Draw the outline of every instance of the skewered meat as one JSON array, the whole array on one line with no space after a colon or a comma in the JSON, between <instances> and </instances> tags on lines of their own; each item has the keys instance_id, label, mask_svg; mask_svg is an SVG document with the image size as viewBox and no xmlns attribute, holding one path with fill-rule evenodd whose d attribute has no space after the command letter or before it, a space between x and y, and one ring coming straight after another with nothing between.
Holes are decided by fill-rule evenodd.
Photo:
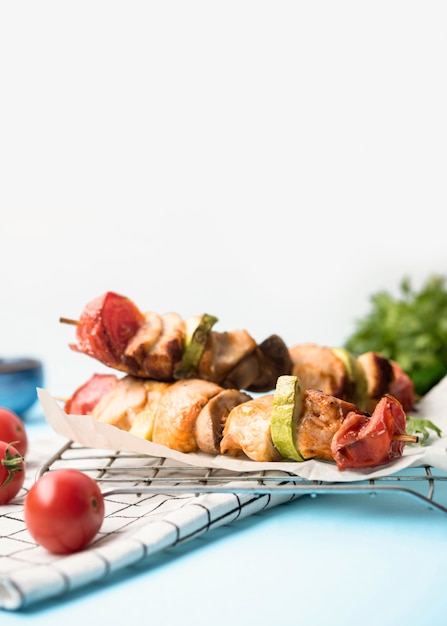
<instances>
[{"instance_id":1,"label":"skewered meat","mask_svg":"<svg viewBox=\"0 0 447 626\"><path fill-rule=\"evenodd\" d=\"M104 378L103 395L90 412L96 419L175 450L186 453L200 450L209 454L227 453L233 456L244 455L253 460L271 462L285 460L273 443L271 432L271 418L274 393L254 398L236 389L225 389L214 383L200 379L181 380L171 383L125 376L110 387L110 381ZM304 460L315 458L335 461L339 469L370 467L380 465L400 456L403 452L405 441L418 439L405 437L405 413L400 402L390 395L385 395L377 404L371 416L353 404L317 390L303 390L302 407L295 430L297 449ZM99 394L101 375L95 375L75 392L79 408L88 406L81 396L84 392L89 398L91 385ZM72 408L75 404L68 400L65 407Z\"/></svg>"},{"instance_id":2,"label":"skewered meat","mask_svg":"<svg viewBox=\"0 0 447 626\"><path fill-rule=\"evenodd\" d=\"M161 329L155 340L151 343L155 336L153 331L155 326L154 320L158 316L154 313L148 313L144 324L125 347L123 355L123 371L130 372L136 376L164 381L173 380L175 368L181 360L184 342L185 328L183 319L177 313L166 313L158 317L161 323Z\"/></svg>"},{"instance_id":3,"label":"skewered meat","mask_svg":"<svg viewBox=\"0 0 447 626\"><path fill-rule=\"evenodd\" d=\"M270 426L270 421L274 394L256 398L242 405L231 411L226 422L221 443L221 453L228 452L234 456L243 453L252 460L268 462L277 460L281 458L272 441ZM333 456L331 452L331 442L334 435L340 427L348 413L360 410L356 406L340 399L317 390L305 390L303 394L303 409L297 425L296 434L297 448L304 459L315 458L333 460Z\"/></svg>"},{"instance_id":4,"label":"skewered meat","mask_svg":"<svg viewBox=\"0 0 447 626\"><path fill-rule=\"evenodd\" d=\"M182 367L182 359L188 347L187 338L188 320L184 320L176 313L157 314L153 312L142 313L130 299L112 292L107 292L86 305L76 325L76 343L69 344L71 349L93 357L108 366L133 376L169 382L179 379L200 378L227 388L245 389L260 392L268 391L274 388L279 375L290 373L292 365L289 350L278 335L273 335L258 345L246 330L219 332L209 329L205 337L205 343L198 363L187 371ZM61 322L72 322L62 317Z\"/></svg>"},{"instance_id":5,"label":"skewered meat","mask_svg":"<svg viewBox=\"0 0 447 626\"><path fill-rule=\"evenodd\" d=\"M108 392L100 399L98 403L92 410L92 416L102 422L111 424L121 429L126 430L130 429L137 413L142 410L146 403L147 399L147 389L144 381L129 376L125 376Z\"/></svg>"},{"instance_id":6,"label":"skewered meat","mask_svg":"<svg viewBox=\"0 0 447 626\"><path fill-rule=\"evenodd\" d=\"M77 389L74 395L78 399L75 405L70 398L65 404L65 411L74 414L73 408L84 409L88 406L93 417L99 421L115 426L132 434L182 452L191 452L198 449L207 453L218 454L226 417L234 407L251 399L250 395L236 389L225 389L214 383L200 379L181 380L169 383L164 381L148 380L127 375L120 379L115 379L115 383L111 388L105 375L94 374L89 381ZM88 405L82 396L86 394L86 400L91 398L90 388L94 385L98 400L94 406ZM100 397L101 381L103 381L102 396ZM76 414L88 414L83 410Z\"/></svg>"},{"instance_id":7,"label":"skewered meat","mask_svg":"<svg viewBox=\"0 0 447 626\"><path fill-rule=\"evenodd\" d=\"M384 393L391 393L401 402L405 411L411 410L415 401L413 383L397 364L374 352L369 352L356 358L345 350L308 343L287 347L278 335L272 335L258 345L246 330L235 330L227 332L215 332L211 327L217 319L210 316L198 316L208 318L208 326L202 333L198 360L193 364L184 356L191 347L188 334L193 318L184 320L176 313L159 314L152 312L142 313L130 299L112 292L108 292L91 302L84 308L76 329L77 342L69 345L73 350L84 353L115 369L134 376L170 382L180 379L202 378L226 388L242 389L252 392L263 393L274 389L278 376L290 374L297 375L305 389L318 389L326 393L355 404L364 410L372 411Z\"/></svg>"},{"instance_id":8,"label":"skewered meat","mask_svg":"<svg viewBox=\"0 0 447 626\"><path fill-rule=\"evenodd\" d=\"M265 461L269 462L282 460L281 456L274 446L271 438L270 427L270 419L274 394L269 394L251 400L233 409L230 413L226 421L220 446L221 454L228 453L233 456L237 456L242 452L253 461Z\"/></svg>"},{"instance_id":9,"label":"skewered meat","mask_svg":"<svg viewBox=\"0 0 447 626\"><path fill-rule=\"evenodd\" d=\"M198 379L192 379L174 382L164 390L162 410L157 413L154 423L152 441L184 453L196 451L198 447L194 432L195 423L201 410L205 407L208 402L221 391L221 387L211 382Z\"/></svg>"},{"instance_id":10,"label":"skewered meat","mask_svg":"<svg viewBox=\"0 0 447 626\"><path fill-rule=\"evenodd\" d=\"M329 395L350 401L352 393L346 367L341 358L335 354L331 348L312 343L305 343L292 346L289 350L292 361L292 374L298 377L305 389L317 389Z\"/></svg>"},{"instance_id":11,"label":"skewered meat","mask_svg":"<svg viewBox=\"0 0 447 626\"><path fill-rule=\"evenodd\" d=\"M163 325L163 317L153 312L147 312L144 316L144 322L136 328L138 328L133 336L131 336L128 342L124 347L124 353L123 357L132 369L138 369L138 363L143 361L150 348L154 346L162 333Z\"/></svg>"},{"instance_id":12,"label":"skewered meat","mask_svg":"<svg viewBox=\"0 0 447 626\"><path fill-rule=\"evenodd\" d=\"M155 421L157 415L162 408L164 400L164 393L170 383L152 380L143 382L139 379L139 385L143 384L146 392L146 400L144 406L137 412L132 415L132 423L129 430L131 434L147 440L152 440Z\"/></svg>"},{"instance_id":13,"label":"skewered meat","mask_svg":"<svg viewBox=\"0 0 447 626\"><path fill-rule=\"evenodd\" d=\"M390 395L384 396L377 404L372 415L362 411L352 404L316 390L305 390L303 396L303 409L296 428L296 437L297 449L306 461L313 458L335 461L339 470L343 471L348 468L365 468L379 466L401 456L407 441L417 442L417 438L406 435L405 429L406 417L400 402ZM274 395L270 394L247 402L231 411L226 421L221 444L221 453L229 452L233 456L244 454L253 460L268 462L278 460L278 454L273 445L271 436L270 421Z\"/></svg>"},{"instance_id":14,"label":"skewered meat","mask_svg":"<svg viewBox=\"0 0 447 626\"><path fill-rule=\"evenodd\" d=\"M299 378L304 388L309 389L317 389L344 400L354 403L362 409L371 412L384 394L388 393L394 396L402 405L405 411L411 410L415 402L414 387L412 382L399 365L376 352L367 352L356 358L345 351L311 343L296 344L289 348L292 364L291 373ZM343 352L351 358L349 364L342 357Z\"/></svg>"},{"instance_id":15,"label":"skewered meat","mask_svg":"<svg viewBox=\"0 0 447 626\"><path fill-rule=\"evenodd\" d=\"M305 459L315 458L333 460L333 455L331 451L331 441L344 422L347 415L351 413L367 415L351 403L313 389L304 391L303 410L297 429L296 437L298 450Z\"/></svg>"}]
</instances>

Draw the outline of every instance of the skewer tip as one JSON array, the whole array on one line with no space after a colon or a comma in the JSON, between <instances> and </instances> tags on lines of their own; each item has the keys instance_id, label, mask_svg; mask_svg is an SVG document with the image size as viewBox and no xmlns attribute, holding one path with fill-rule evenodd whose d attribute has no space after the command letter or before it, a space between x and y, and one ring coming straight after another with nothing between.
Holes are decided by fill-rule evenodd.
<instances>
[{"instance_id":1,"label":"skewer tip","mask_svg":"<svg viewBox=\"0 0 447 626\"><path fill-rule=\"evenodd\" d=\"M62 323L74 325L79 325L79 321L77 320L69 319L71 318L60 317L59 320L60 323Z\"/></svg>"},{"instance_id":2,"label":"skewer tip","mask_svg":"<svg viewBox=\"0 0 447 626\"><path fill-rule=\"evenodd\" d=\"M399 441L407 443L418 443L419 439L419 437L415 435L403 434L397 434L393 436L393 440L395 441Z\"/></svg>"}]
</instances>

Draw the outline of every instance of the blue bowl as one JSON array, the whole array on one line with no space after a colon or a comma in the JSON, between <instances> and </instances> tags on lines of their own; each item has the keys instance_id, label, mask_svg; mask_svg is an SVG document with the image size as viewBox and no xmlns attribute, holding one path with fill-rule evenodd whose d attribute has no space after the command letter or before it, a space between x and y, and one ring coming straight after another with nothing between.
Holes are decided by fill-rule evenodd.
<instances>
[{"instance_id":1,"label":"blue bowl","mask_svg":"<svg viewBox=\"0 0 447 626\"><path fill-rule=\"evenodd\" d=\"M42 387L43 383L43 366L41 361L31 358L0 358L0 407L7 408L21 415L26 411L33 406L37 399L37 387Z\"/></svg>"}]
</instances>

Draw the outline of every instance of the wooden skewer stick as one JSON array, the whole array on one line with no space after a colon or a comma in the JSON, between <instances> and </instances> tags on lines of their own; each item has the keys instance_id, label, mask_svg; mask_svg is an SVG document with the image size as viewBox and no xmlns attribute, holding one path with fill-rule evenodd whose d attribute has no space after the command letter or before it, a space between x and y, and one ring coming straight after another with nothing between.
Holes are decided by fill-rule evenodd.
<instances>
[{"instance_id":1,"label":"wooden skewer stick","mask_svg":"<svg viewBox=\"0 0 447 626\"><path fill-rule=\"evenodd\" d=\"M79 321L63 317L60 317L59 320L60 323L70 324L73 325L79 325Z\"/></svg>"},{"instance_id":2,"label":"wooden skewer stick","mask_svg":"<svg viewBox=\"0 0 447 626\"><path fill-rule=\"evenodd\" d=\"M397 434L393 436L393 440L398 441L400 441L408 443L417 443L419 440L418 436L406 434Z\"/></svg>"}]
</instances>

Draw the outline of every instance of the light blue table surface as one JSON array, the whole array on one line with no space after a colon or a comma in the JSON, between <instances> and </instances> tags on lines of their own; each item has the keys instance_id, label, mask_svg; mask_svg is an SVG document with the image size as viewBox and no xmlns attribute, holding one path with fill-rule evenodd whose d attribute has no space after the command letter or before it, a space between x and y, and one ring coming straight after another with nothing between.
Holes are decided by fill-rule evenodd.
<instances>
[{"instance_id":1,"label":"light blue table surface","mask_svg":"<svg viewBox=\"0 0 447 626\"><path fill-rule=\"evenodd\" d=\"M143 567L127 569L108 581L20 612L0 611L0 626L31 623L35 626L98 624L148 624L211 626L250 624L262 625L327 624L334 626L397 626L445 626L447 622L447 515L427 507L422 503L399 493L371 496L364 494L306 496L225 527L157 556ZM53 432L38 413L26 422L30 439L46 436Z\"/></svg>"}]
</instances>

